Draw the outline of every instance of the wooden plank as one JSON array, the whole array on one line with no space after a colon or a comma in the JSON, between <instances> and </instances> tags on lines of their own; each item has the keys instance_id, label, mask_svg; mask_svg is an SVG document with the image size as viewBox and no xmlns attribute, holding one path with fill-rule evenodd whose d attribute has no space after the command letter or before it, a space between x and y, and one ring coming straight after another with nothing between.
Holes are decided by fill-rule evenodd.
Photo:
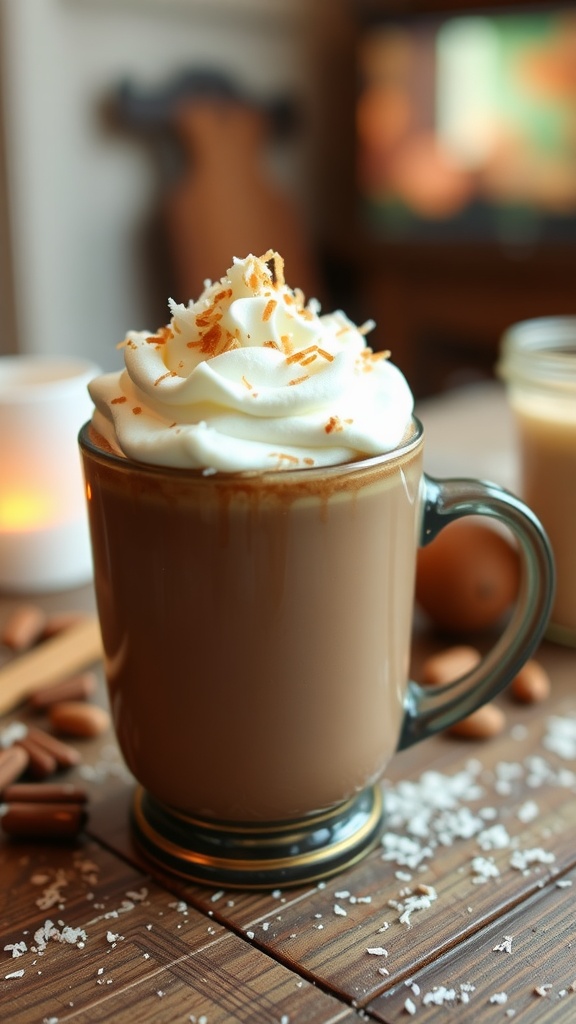
<instances>
[{"instance_id":1,"label":"wooden plank","mask_svg":"<svg viewBox=\"0 0 576 1024\"><path fill-rule=\"evenodd\" d=\"M157 930L154 941L149 941L145 947L126 936L121 955L102 978L112 982L105 994L96 999L82 971L67 983L74 1007L56 1007L59 1024L69 1020L79 1024L109 1021L119 1024L155 1024L159 1021L206 1021L212 1024L280 1024L283 1020L305 1024L350 1024L358 1019L355 1013L332 997L262 955L231 934L195 952ZM144 979L134 979L134 965L145 953L150 956L149 965L151 973ZM30 1016L14 1017L15 1024L29 1024Z\"/></svg>"},{"instance_id":2,"label":"wooden plank","mask_svg":"<svg viewBox=\"0 0 576 1024\"><path fill-rule=\"evenodd\" d=\"M232 934L211 918L175 898L150 879L90 841L71 849L4 844L0 851L0 867L5 884L0 903L0 939L3 960L0 975L0 1018L19 1024L41 1021L78 1022L113 1021L118 1024L164 1020L197 1020L204 1015L211 1024L253 1021L255 1011L259 1021L279 1024L283 1017L308 1024L344 1024L357 1018L347 1007Z\"/></svg>"},{"instance_id":3,"label":"wooden plank","mask_svg":"<svg viewBox=\"0 0 576 1024\"><path fill-rule=\"evenodd\" d=\"M561 880L538 891L518 907L472 936L466 941L422 970L413 972L408 984L398 984L368 1005L368 1012L379 1021L394 1024L414 1018L420 1024L438 1020L441 1013L480 1024L516 1018L524 1024L571 1024L576 1018L576 964L574 958L575 925L574 916L574 889L576 872L570 872Z\"/></svg>"}]
</instances>

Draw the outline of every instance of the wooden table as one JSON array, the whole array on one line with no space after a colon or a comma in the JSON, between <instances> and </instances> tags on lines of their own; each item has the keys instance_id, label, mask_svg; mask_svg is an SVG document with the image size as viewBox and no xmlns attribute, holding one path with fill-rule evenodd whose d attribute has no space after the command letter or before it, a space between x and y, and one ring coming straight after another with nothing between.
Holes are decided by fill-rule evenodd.
<instances>
[{"instance_id":1,"label":"wooden table","mask_svg":"<svg viewBox=\"0 0 576 1024\"><path fill-rule=\"evenodd\" d=\"M484 743L437 737L394 758L383 783L388 814L385 842L359 865L325 884L265 894L214 890L181 883L152 871L132 847L127 823L132 784L111 735L78 742L84 762L65 777L81 780L90 791L90 819L85 833L73 846L0 840L0 1020L16 1024L171 1022L215 1024L348 1024L359 1019L384 1022L472 1021L573 1022L576 1018L576 921L573 883L576 879L576 651L544 643L538 655L553 679L553 695L545 704L525 708L502 696L508 724L504 735ZM500 391L490 388L433 402L421 409L428 436L428 468L431 472L488 476L507 484L515 472L509 418ZM413 670L416 676L424 657L444 642L420 623L414 633ZM44 599L49 609L93 608L91 588ZM17 601L4 597L0 602L0 626ZM0 723L28 716L21 708ZM20 957L11 954L19 942L27 946ZM53 922L53 938L47 938L46 920Z\"/></svg>"}]
</instances>

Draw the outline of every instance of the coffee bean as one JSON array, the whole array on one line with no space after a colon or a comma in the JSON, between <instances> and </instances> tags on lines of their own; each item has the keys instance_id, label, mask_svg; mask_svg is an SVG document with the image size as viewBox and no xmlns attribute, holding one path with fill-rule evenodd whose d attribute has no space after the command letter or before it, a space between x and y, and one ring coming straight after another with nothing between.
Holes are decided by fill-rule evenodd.
<instances>
[{"instance_id":1,"label":"coffee bean","mask_svg":"<svg viewBox=\"0 0 576 1024\"><path fill-rule=\"evenodd\" d=\"M422 682L427 685L442 685L461 677L475 667L481 660L480 652L472 646L460 645L449 648L429 657L424 663L422 670Z\"/></svg>"},{"instance_id":2,"label":"coffee bean","mask_svg":"<svg viewBox=\"0 0 576 1024\"><path fill-rule=\"evenodd\" d=\"M32 646L41 636L45 627L46 615L43 609L33 604L20 604L13 612L6 623L2 632L2 642L16 652L21 652Z\"/></svg>"},{"instance_id":3,"label":"coffee bean","mask_svg":"<svg viewBox=\"0 0 576 1024\"><path fill-rule=\"evenodd\" d=\"M98 736L110 727L110 715L106 710L97 705L76 701L67 701L52 705L49 710L49 720L56 731L65 735L88 738Z\"/></svg>"},{"instance_id":4,"label":"coffee bean","mask_svg":"<svg viewBox=\"0 0 576 1024\"><path fill-rule=\"evenodd\" d=\"M522 703L534 703L543 701L549 696L551 688L551 680L543 666L535 660L528 660L520 670L511 683L510 691L514 699Z\"/></svg>"},{"instance_id":5,"label":"coffee bean","mask_svg":"<svg viewBox=\"0 0 576 1024\"><path fill-rule=\"evenodd\" d=\"M489 703L482 706L465 718L451 726L447 731L452 735L469 739L489 739L502 732L506 723L506 717L504 713L497 705Z\"/></svg>"}]
</instances>

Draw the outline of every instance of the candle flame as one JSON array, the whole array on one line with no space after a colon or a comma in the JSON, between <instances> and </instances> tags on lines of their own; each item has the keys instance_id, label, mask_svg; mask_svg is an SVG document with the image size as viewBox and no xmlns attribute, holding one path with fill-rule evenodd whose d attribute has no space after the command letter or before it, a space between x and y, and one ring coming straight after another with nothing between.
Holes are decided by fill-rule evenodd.
<instances>
[{"instance_id":1,"label":"candle flame","mask_svg":"<svg viewBox=\"0 0 576 1024\"><path fill-rule=\"evenodd\" d=\"M15 492L7 495L0 495L0 531L26 532L51 525L54 519L54 511L53 502L48 495Z\"/></svg>"}]
</instances>

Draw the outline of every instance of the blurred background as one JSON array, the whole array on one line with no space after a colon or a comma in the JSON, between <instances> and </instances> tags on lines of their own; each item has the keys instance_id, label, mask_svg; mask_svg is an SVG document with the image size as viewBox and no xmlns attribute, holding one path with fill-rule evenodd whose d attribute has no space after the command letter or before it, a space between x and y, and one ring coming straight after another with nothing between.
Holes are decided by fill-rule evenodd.
<instances>
[{"instance_id":1,"label":"blurred background","mask_svg":"<svg viewBox=\"0 0 576 1024\"><path fill-rule=\"evenodd\" d=\"M121 364L115 347L129 328L154 329L168 320L167 298L196 299L204 279L221 277L234 257L275 247L285 256L287 282L320 299L325 310L338 305L360 322L370 317L378 322L369 343L390 350L419 398L492 375L501 332L514 321L534 316L576 313L576 15L574 4L487 0L220 0L0 0L0 352L81 353L109 370Z\"/></svg>"}]
</instances>

